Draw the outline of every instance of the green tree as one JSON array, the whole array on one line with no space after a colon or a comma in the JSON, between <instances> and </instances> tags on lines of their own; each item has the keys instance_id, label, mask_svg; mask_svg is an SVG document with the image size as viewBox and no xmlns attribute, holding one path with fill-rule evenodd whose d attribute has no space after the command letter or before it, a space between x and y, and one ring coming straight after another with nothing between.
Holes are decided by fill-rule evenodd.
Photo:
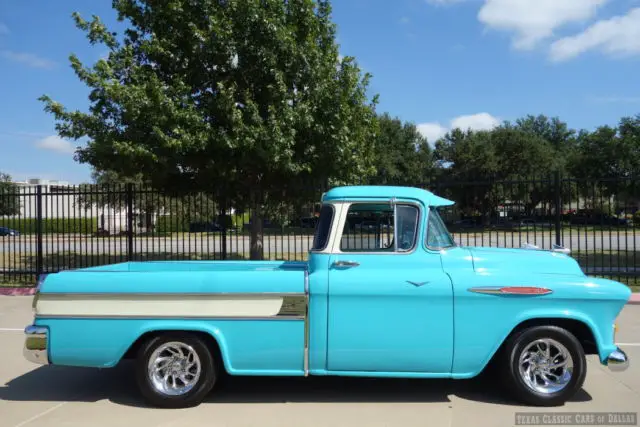
<instances>
[{"instance_id":1,"label":"green tree","mask_svg":"<svg viewBox=\"0 0 640 427\"><path fill-rule=\"evenodd\" d=\"M9 216L18 215L20 211L20 203L17 185L12 180L10 175L0 172L0 216Z\"/></svg>"},{"instance_id":2,"label":"green tree","mask_svg":"<svg viewBox=\"0 0 640 427\"><path fill-rule=\"evenodd\" d=\"M517 129L527 133L532 134L547 141L560 156L556 161L562 161L567 154L575 146L575 138L576 132L568 127L567 123L562 121L558 117L550 118L544 115L533 116L532 114L516 120L514 126ZM556 166L564 167L564 164L556 164Z\"/></svg>"},{"instance_id":3,"label":"green tree","mask_svg":"<svg viewBox=\"0 0 640 427\"><path fill-rule=\"evenodd\" d=\"M439 186L437 191L447 197L451 198L457 202L457 206L465 215L475 215L482 212L489 212L494 203L492 195L493 187L491 180L496 175L499 165L494 146L491 142L491 132L454 129L436 142L435 158L442 167L439 174L439 180L444 183Z\"/></svg>"},{"instance_id":4,"label":"green tree","mask_svg":"<svg viewBox=\"0 0 640 427\"><path fill-rule=\"evenodd\" d=\"M506 182L494 189L500 202L514 203L523 205L525 215L533 215L533 210L542 203L549 208L554 198L554 186L549 180L553 172L558 169L558 157L555 149L551 142L544 138L542 134L523 130L518 127L503 125L491 131L491 143L498 159L498 167L495 178Z\"/></svg>"},{"instance_id":5,"label":"green tree","mask_svg":"<svg viewBox=\"0 0 640 427\"><path fill-rule=\"evenodd\" d=\"M433 177L434 171L433 153L425 138L419 133L415 125L411 123L404 123L398 118L391 118L390 114L386 113L379 117L379 133L375 142L375 159L374 163L376 172L369 180L369 184L388 185L403 185L414 186L424 184Z\"/></svg>"},{"instance_id":6,"label":"green tree","mask_svg":"<svg viewBox=\"0 0 640 427\"><path fill-rule=\"evenodd\" d=\"M454 129L436 143L436 158L445 166L441 172L441 176L446 185L443 191L458 202L463 211L469 215L484 213L486 222L495 214L499 203L522 203L528 214L543 201L550 201L553 195L551 186L533 182L525 182L535 176L546 178L556 168L555 151L550 142L532 131L526 131L517 126L506 123L490 131L465 131ZM522 181L517 185L499 183L502 181Z\"/></svg>"},{"instance_id":7,"label":"green tree","mask_svg":"<svg viewBox=\"0 0 640 427\"><path fill-rule=\"evenodd\" d=\"M598 199L611 196L624 197L640 197L640 187L637 183L640 172L640 115L633 117L623 117L616 127L610 126L602 126L591 132L583 130L578 134L576 152L572 157L569 166L570 171L578 180L578 192L593 207L598 206Z\"/></svg>"},{"instance_id":8,"label":"green tree","mask_svg":"<svg viewBox=\"0 0 640 427\"><path fill-rule=\"evenodd\" d=\"M123 176L140 175L155 187L168 191L207 191L252 209L251 258L262 258L262 214L269 205L316 187L331 184L364 182L372 172L373 141L376 130L375 97L370 100L367 91L370 75L362 75L353 57L339 59L329 1L323 0L241 0L230 2L214 0L113 0L113 7L128 27L122 37L110 32L97 16L89 22L74 14L76 26L85 31L91 44L101 43L109 48L109 56L88 68L73 54L70 59L75 73L91 90L89 112L71 111L46 96L42 97L46 110L56 117L58 134L69 139L88 138L87 146L78 151L76 159L101 171L112 170Z\"/></svg>"}]
</instances>

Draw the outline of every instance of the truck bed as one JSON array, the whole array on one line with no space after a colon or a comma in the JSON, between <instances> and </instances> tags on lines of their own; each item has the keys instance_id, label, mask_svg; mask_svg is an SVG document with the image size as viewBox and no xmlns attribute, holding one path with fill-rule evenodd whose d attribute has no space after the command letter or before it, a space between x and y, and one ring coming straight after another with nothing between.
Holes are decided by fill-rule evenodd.
<instances>
[{"instance_id":1,"label":"truck bed","mask_svg":"<svg viewBox=\"0 0 640 427\"><path fill-rule=\"evenodd\" d=\"M306 262L264 261L151 261L149 262L129 262L64 271L49 275L41 288L42 293L304 293L304 276L307 266Z\"/></svg>"},{"instance_id":2,"label":"truck bed","mask_svg":"<svg viewBox=\"0 0 640 427\"><path fill-rule=\"evenodd\" d=\"M74 271L87 272L158 272L181 271L240 271L293 270L304 271L307 267L307 263L303 261L192 261L145 261L143 262L128 262L83 268L74 270Z\"/></svg>"}]
</instances>

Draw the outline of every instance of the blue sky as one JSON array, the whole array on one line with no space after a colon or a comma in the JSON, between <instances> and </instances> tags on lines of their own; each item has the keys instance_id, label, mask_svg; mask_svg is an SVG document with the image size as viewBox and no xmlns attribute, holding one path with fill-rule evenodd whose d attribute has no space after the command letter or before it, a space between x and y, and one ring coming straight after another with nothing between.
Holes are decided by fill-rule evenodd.
<instances>
[{"instance_id":1,"label":"blue sky","mask_svg":"<svg viewBox=\"0 0 640 427\"><path fill-rule=\"evenodd\" d=\"M640 0L334 0L334 19L338 26L338 41L342 54L355 56L363 69L373 74L372 91L381 95L379 109L413 122L432 141L452 127L482 129L529 114L558 116L574 128L592 129L600 124L615 124L621 116L640 114L640 88L638 77L640 61ZM21 1L17 0L0 0L0 169L21 180L30 177L67 180L76 183L89 180L90 168L73 161L74 142L64 141L56 136L52 117L44 113L38 97L46 93L69 108L87 109L87 90L77 79L69 66L68 57L73 51L87 64L98 60L106 51L105 47L89 45L82 32L75 28L70 15L75 10L87 18L94 13L115 26L115 19L110 0Z\"/></svg>"}]
</instances>

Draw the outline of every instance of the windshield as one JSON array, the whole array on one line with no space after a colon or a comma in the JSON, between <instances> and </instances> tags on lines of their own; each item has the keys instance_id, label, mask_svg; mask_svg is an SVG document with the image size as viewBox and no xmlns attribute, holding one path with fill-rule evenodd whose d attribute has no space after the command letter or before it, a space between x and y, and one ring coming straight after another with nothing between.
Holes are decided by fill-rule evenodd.
<instances>
[{"instance_id":1,"label":"windshield","mask_svg":"<svg viewBox=\"0 0 640 427\"><path fill-rule=\"evenodd\" d=\"M433 207L429 211L426 246L432 249L441 249L456 246L455 242L448 231L437 210Z\"/></svg>"}]
</instances>

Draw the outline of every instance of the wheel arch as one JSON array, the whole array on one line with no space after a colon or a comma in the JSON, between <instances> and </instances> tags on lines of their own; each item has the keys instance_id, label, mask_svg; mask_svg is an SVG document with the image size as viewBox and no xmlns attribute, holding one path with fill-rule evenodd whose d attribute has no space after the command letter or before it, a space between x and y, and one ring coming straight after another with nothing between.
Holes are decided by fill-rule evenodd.
<instances>
[{"instance_id":1,"label":"wheel arch","mask_svg":"<svg viewBox=\"0 0 640 427\"><path fill-rule=\"evenodd\" d=\"M588 320L575 317L542 316L538 317L531 317L523 320L518 323L506 334L483 367L483 370L493 365L499 357L504 349L507 342L513 335L527 328L538 326L554 326L563 328L573 334L580 343L586 355L587 354L599 354L599 338L597 330L592 326Z\"/></svg>"},{"instance_id":2,"label":"wheel arch","mask_svg":"<svg viewBox=\"0 0 640 427\"><path fill-rule=\"evenodd\" d=\"M130 345L124 353L120 360L129 359L135 359L141 347L149 340L167 333L182 333L191 334L202 339L211 353L215 361L225 372L229 372L228 361L225 356L226 352L223 351L224 347L224 342L219 335L211 331L198 329L163 329L159 328L145 331L139 334L135 340Z\"/></svg>"}]
</instances>

